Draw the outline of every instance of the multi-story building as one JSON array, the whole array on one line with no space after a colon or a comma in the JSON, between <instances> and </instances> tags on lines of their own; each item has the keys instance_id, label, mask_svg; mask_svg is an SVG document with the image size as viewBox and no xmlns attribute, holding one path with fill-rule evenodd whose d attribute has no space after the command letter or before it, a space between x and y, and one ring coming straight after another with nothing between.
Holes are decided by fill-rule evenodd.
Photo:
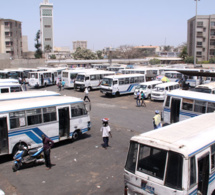
<instances>
[{"instance_id":1,"label":"multi-story building","mask_svg":"<svg viewBox=\"0 0 215 195\"><path fill-rule=\"evenodd\" d=\"M73 41L73 51L77 51L75 50L79 47L82 49L87 49L87 41Z\"/></svg>"},{"instance_id":2,"label":"multi-story building","mask_svg":"<svg viewBox=\"0 0 215 195\"><path fill-rule=\"evenodd\" d=\"M187 51L189 56L194 56L195 51L196 53L196 59L199 61L207 61L212 58L215 57L215 15L198 15L188 20L187 25L188 29L187 30Z\"/></svg>"},{"instance_id":3,"label":"multi-story building","mask_svg":"<svg viewBox=\"0 0 215 195\"><path fill-rule=\"evenodd\" d=\"M0 53L8 53L14 58L21 58L22 56L22 25L20 21L18 21L10 19L4 19L0 18Z\"/></svg>"},{"instance_id":4,"label":"multi-story building","mask_svg":"<svg viewBox=\"0 0 215 195\"><path fill-rule=\"evenodd\" d=\"M40 4L40 31L41 47L43 52L46 51L48 45L50 46L49 49L50 47L52 52L53 50L53 42L54 44L53 35L53 4L51 4L50 5L49 0L44 0L43 3Z\"/></svg>"},{"instance_id":5,"label":"multi-story building","mask_svg":"<svg viewBox=\"0 0 215 195\"><path fill-rule=\"evenodd\" d=\"M24 52L28 52L28 37L26 36L22 36L22 51Z\"/></svg>"}]
</instances>

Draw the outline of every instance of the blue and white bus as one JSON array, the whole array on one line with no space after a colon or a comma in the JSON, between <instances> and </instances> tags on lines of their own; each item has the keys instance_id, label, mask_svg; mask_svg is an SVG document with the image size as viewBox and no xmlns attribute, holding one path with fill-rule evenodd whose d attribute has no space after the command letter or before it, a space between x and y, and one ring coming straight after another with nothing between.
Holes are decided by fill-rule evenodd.
<instances>
[{"instance_id":1,"label":"blue and white bus","mask_svg":"<svg viewBox=\"0 0 215 195\"><path fill-rule=\"evenodd\" d=\"M205 93L191 91L181 90L174 90L172 91L167 93L165 99L163 106L163 123L171 124L176 122L185 120L205 113L215 112L215 99L213 94L209 94Z\"/></svg>"},{"instance_id":2,"label":"blue and white bus","mask_svg":"<svg viewBox=\"0 0 215 195\"><path fill-rule=\"evenodd\" d=\"M100 88L100 92L106 95L111 95L118 96L120 95L134 93L135 87L139 85L140 83L145 82L145 75L143 74L125 74L123 75L117 75L107 76L103 78Z\"/></svg>"},{"instance_id":3,"label":"blue and white bus","mask_svg":"<svg viewBox=\"0 0 215 195\"><path fill-rule=\"evenodd\" d=\"M164 127L154 131L154 130L138 135L132 137L130 141L130 145L124 170L125 195L148 195L152 194L161 195L215 195L215 117L215 113L208 113L206 114Z\"/></svg>"},{"instance_id":4,"label":"blue and white bus","mask_svg":"<svg viewBox=\"0 0 215 195\"><path fill-rule=\"evenodd\" d=\"M85 133L89 131L91 126L90 117L84 103L82 99L73 97L63 96L48 96L50 97L33 98L16 100L8 101L0 101L0 137L1 135L0 144L0 155L7 154L13 154L17 151L17 147L20 143L28 147L30 144L32 148L42 145L42 134L44 134L55 142L67 139L71 139L75 140L79 138L80 135Z\"/></svg>"}]
</instances>

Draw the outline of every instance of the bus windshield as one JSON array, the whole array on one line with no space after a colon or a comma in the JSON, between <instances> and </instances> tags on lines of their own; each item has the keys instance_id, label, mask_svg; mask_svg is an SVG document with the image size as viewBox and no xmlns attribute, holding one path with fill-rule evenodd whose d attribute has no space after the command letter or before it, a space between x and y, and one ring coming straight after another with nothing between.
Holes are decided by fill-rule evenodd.
<instances>
[{"instance_id":1,"label":"bus windshield","mask_svg":"<svg viewBox=\"0 0 215 195\"><path fill-rule=\"evenodd\" d=\"M85 76L83 75L77 75L76 80L77 81L79 81L84 82L85 80Z\"/></svg>"},{"instance_id":2,"label":"bus windshield","mask_svg":"<svg viewBox=\"0 0 215 195\"><path fill-rule=\"evenodd\" d=\"M30 78L38 78L38 74L36 73L30 73Z\"/></svg>"},{"instance_id":3,"label":"bus windshield","mask_svg":"<svg viewBox=\"0 0 215 195\"><path fill-rule=\"evenodd\" d=\"M108 78L103 78L102 84L100 85L109 86L109 87L112 86L113 80Z\"/></svg>"},{"instance_id":4,"label":"bus windshield","mask_svg":"<svg viewBox=\"0 0 215 195\"><path fill-rule=\"evenodd\" d=\"M71 73L70 75L70 79L72 79L72 80L76 78L77 74L78 73Z\"/></svg>"}]
</instances>

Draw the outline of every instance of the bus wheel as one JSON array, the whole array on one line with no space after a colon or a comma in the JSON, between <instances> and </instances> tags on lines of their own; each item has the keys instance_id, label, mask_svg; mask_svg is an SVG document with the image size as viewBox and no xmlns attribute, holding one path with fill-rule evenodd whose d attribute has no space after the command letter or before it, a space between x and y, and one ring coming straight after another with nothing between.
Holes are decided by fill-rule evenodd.
<instances>
[{"instance_id":1,"label":"bus wheel","mask_svg":"<svg viewBox=\"0 0 215 195\"><path fill-rule=\"evenodd\" d=\"M148 99L152 100L151 99L151 94L149 94L148 97Z\"/></svg>"},{"instance_id":2,"label":"bus wheel","mask_svg":"<svg viewBox=\"0 0 215 195\"><path fill-rule=\"evenodd\" d=\"M115 95L115 97L119 97L120 93L118 92L116 92Z\"/></svg>"},{"instance_id":3,"label":"bus wheel","mask_svg":"<svg viewBox=\"0 0 215 195\"><path fill-rule=\"evenodd\" d=\"M27 147L27 145L25 143L21 142L22 143L17 143L14 147L12 151L12 155L14 156L16 154L20 147L22 148L23 146Z\"/></svg>"},{"instance_id":4,"label":"bus wheel","mask_svg":"<svg viewBox=\"0 0 215 195\"><path fill-rule=\"evenodd\" d=\"M215 189L212 193L212 195L215 195Z\"/></svg>"},{"instance_id":5,"label":"bus wheel","mask_svg":"<svg viewBox=\"0 0 215 195\"><path fill-rule=\"evenodd\" d=\"M87 87L88 91L91 91L93 89L91 87Z\"/></svg>"},{"instance_id":6,"label":"bus wheel","mask_svg":"<svg viewBox=\"0 0 215 195\"><path fill-rule=\"evenodd\" d=\"M78 140L79 136L79 131L78 130L74 131L74 132L72 136L73 141L74 141Z\"/></svg>"},{"instance_id":7,"label":"bus wheel","mask_svg":"<svg viewBox=\"0 0 215 195\"><path fill-rule=\"evenodd\" d=\"M47 83L45 83L44 86L47 87Z\"/></svg>"}]
</instances>

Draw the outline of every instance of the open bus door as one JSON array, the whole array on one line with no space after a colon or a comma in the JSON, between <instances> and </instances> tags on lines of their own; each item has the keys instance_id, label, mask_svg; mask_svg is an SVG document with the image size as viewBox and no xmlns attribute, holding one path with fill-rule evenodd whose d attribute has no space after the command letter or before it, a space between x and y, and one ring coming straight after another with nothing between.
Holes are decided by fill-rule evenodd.
<instances>
[{"instance_id":1,"label":"open bus door","mask_svg":"<svg viewBox=\"0 0 215 195\"><path fill-rule=\"evenodd\" d=\"M8 154L8 132L7 121L7 117L5 116L0 116L0 154Z\"/></svg>"},{"instance_id":2,"label":"open bus door","mask_svg":"<svg viewBox=\"0 0 215 195\"><path fill-rule=\"evenodd\" d=\"M170 119L170 123L175 123L179 121L180 108L181 100L176 98L172 98L171 103L171 108Z\"/></svg>"},{"instance_id":3,"label":"open bus door","mask_svg":"<svg viewBox=\"0 0 215 195\"><path fill-rule=\"evenodd\" d=\"M41 75L41 86L45 85L44 84L44 78L42 74Z\"/></svg>"},{"instance_id":4,"label":"open bus door","mask_svg":"<svg viewBox=\"0 0 215 195\"><path fill-rule=\"evenodd\" d=\"M59 123L59 139L64 138L69 138L70 134L70 120L69 111L69 107L62 107L64 108L60 108L58 109Z\"/></svg>"},{"instance_id":5,"label":"open bus door","mask_svg":"<svg viewBox=\"0 0 215 195\"><path fill-rule=\"evenodd\" d=\"M203 195L207 195L208 188L209 182L209 153L206 154L198 158L198 191L202 193Z\"/></svg>"}]
</instances>

